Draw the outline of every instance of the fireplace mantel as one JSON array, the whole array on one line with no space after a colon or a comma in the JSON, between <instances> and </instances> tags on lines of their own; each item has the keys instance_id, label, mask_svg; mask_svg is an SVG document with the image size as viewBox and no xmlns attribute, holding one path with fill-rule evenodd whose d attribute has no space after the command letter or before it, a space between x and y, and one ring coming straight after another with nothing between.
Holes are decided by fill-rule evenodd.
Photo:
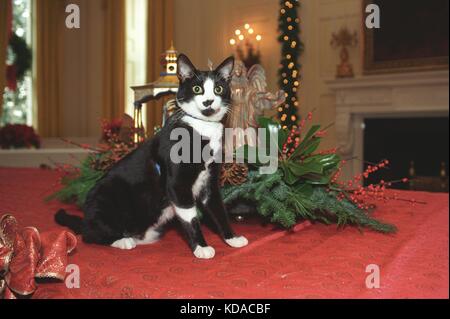
<instances>
[{"instance_id":1,"label":"fireplace mantel","mask_svg":"<svg viewBox=\"0 0 450 319\"><path fill-rule=\"evenodd\" d=\"M449 116L449 74L448 70L411 73L403 73L363 76L347 79L333 79L325 82L336 95L336 129L338 148L343 158L352 158L363 159L363 140L364 118L382 118L428 116ZM363 165L360 160L353 160L344 171L344 178L348 178L362 171Z\"/></svg>"}]
</instances>

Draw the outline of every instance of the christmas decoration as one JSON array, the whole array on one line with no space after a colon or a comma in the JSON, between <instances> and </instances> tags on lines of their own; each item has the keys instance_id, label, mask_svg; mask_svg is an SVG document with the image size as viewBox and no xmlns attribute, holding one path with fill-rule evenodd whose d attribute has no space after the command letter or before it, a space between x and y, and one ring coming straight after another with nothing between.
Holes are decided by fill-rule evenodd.
<instances>
[{"instance_id":1,"label":"christmas decoration","mask_svg":"<svg viewBox=\"0 0 450 319\"><path fill-rule=\"evenodd\" d=\"M236 58L242 61L247 69L250 69L253 65L260 64L261 58L260 49L259 49L262 38L261 34L256 34L254 28L251 27L250 24L246 23L243 30L237 28L234 33L236 37L231 38L229 42L231 46L235 47L236 54ZM247 50L244 53L244 47ZM255 45L256 47L256 53L255 50Z\"/></svg>"},{"instance_id":2,"label":"christmas decoration","mask_svg":"<svg viewBox=\"0 0 450 319\"><path fill-rule=\"evenodd\" d=\"M328 224L335 223L339 226L350 224L370 228L377 231L388 233L396 230L395 226L383 223L371 218L369 214L374 205L368 203L370 199L386 200L399 198L389 198L385 196L384 189L391 185L383 181L381 186L370 185L367 190L361 186L353 188L355 184L338 182L341 167L345 162L341 160L334 150L316 152L326 131L321 129L320 125L312 125L308 130L304 129L312 118L311 112L306 119L302 120L299 127L288 130L282 128L280 124L269 118L259 118L258 122L261 128L271 131L278 130L278 137L277 144L279 152L279 169L273 174L261 174L256 169L259 165L259 161L251 165L247 180L243 185L224 185L223 190L224 203L232 207L242 201L250 203L256 207L259 214L273 222L287 228L293 227L299 220L304 219L323 222ZM388 163L383 162L355 177L355 182L359 181ZM245 145L235 153L247 159L251 146ZM242 209L237 209L237 215L242 215Z\"/></svg>"},{"instance_id":3,"label":"christmas decoration","mask_svg":"<svg viewBox=\"0 0 450 319\"><path fill-rule=\"evenodd\" d=\"M69 165L60 165L56 168L61 174L60 182L62 186L60 190L51 195L46 198L46 201L50 201L56 199L64 203L75 204L79 207L82 207L85 201L87 195L91 188L95 186L96 182L104 175L105 171L110 165L105 163L109 163L110 161L106 159L108 153L98 153L94 152L77 167Z\"/></svg>"},{"instance_id":4,"label":"christmas decoration","mask_svg":"<svg viewBox=\"0 0 450 319\"><path fill-rule=\"evenodd\" d=\"M124 114L121 119L116 119L108 122L105 119L102 123L102 141L107 144L112 145L116 144L123 143L131 147L134 145L133 137L135 128L133 118L128 115L129 114Z\"/></svg>"},{"instance_id":5,"label":"christmas decoration","mask_svg":"<svg viewBox=\"0 0 450 319\"><path fill-rule=\"evenodd\" d=\"M283 128L288 128L295 127L298 120L298 107L299 103L297 97L297 92L300 86L300 65L297 60L303 49L303 45L299 37L300 30L299 19L297 14L297 10L300 5L298 0L280 0L279 28L280 33L279 40L281 44L281 60L279 72L279 87L284 90L286 98L286 102L278 108L278 117L280 120Z\"/></svg>"},{"instance_id":6,"label":"christmas decoration","mask_svg":"<svg viewBox=\"0 0 450 319\"><path fill-rule=\"evenodd\" d=\"M9 26L7 27L10 32L6 62L6 74L0 76L6 76L6 86L4 91L0 93L3 94L3 110L0 119L0 125L10 124L15 123L20 124L31 123L30 115L31 95L31 77L29 74L32 62L32 52L26 41L27 38L31 38L27 33L31 25L30 11L31 5L31 1L19 0L15 0L10 13L10 21L8 21Z\"/></svg>"},{"instance_id":7,"label":"christmas decoration","mask_svg":"<svg viewBox=\"0 0 450 319\"><path fill-rule=\"evenodd\" d=\"M9 41L9 48L11 49L12 55L11 63L7 65L7 85L10 90L15 91L17 88L17 82L22 81L26 72L30 70L31 66L32 56L31 50L27 44L24 38L20 37L13 33Z\"/></svg>"},{"instance_id":8,"label":"christmas decoration","mask_svg":"<svg viewBox=\"0 0 450 319\"><path fill-rule=\"evenodd\" d=\"M255 146L256 142L251 136L242 134L248 127L258 127L256 118L263 115L264 110L275 108L284 102L284 91L279 91L275 93L267 92L267 86L265 72L261 65L257 64L252 66L248 71L243 62L239 60L235 60L231 85L231 90L233 105L231 114L227 118L226 127L231 128L237 128L242 129L236 133L236 137L234 141L235 146L231 140L225 145L226 151L232 151L234 147L239 147L245 144Z\"/></svg>"},{"instance_id":9,"label":"christmas decoration","mask_svg":"<svg viewBox=\"0 0 450 319\"><path fill-rule=\"evenodd\" d=\"M257 159L256 163L244 164L239 161L224 164L220 180L224 201L235 220L244 221L246 214L256 213L265 218L286 228L291 228L300 220L304 219L342 226L349 224L367 228L386 233L395 232L395 226L377 221L369 215L375 207L373 201L404 200L393 194L388 195L384 190L394 182L387 183L382 180L379 185L359 186L368 175L388 165L386 161L368 167L366 171L355 177L353 181L340 182L339 178L342 167L345 163L336 153L336 149L317 151L328 127L322 129L320 125L311 125L313 113L309 112L307 116L289 129L283 123L270 118L256 116L262 113L261 109L272 106L278 102L279 94L272 95L266 92L264 72L258 65L253 66L248 75L242 62L238 60L235 67L231 84L233 92L233 107L238 109L237 117L231 116L228 127L238 128L243 124L245 129L250 126L266 130L266 136L270 136L270 132L278 131L278 138L275 142L278 150L278 170L272 174L260 174L258 169L261 161ZM62 180L63 188L49 198L82 205L89 191L111 166L136 147L133 138L126 142L120 137L124 121L103 124L105 144L96 148L80 145L93 151L80 167L63 166L59 168L64 174ZM242 146L234 152L238 159L248 159L249 151L253 148L258 157L260 153L255 142L245 139L241 141ZM127 130L129 136L134 136L135 130ZM413 205L418 202L409 200ZM199 210L198 217L202 215Z\"/></svg>"},{"instance_id":10,"label":"christmas decoration","mask_svg":"<svg viewBox=\"0 0 450 319\"><path fill-rule=\"evenodd\" d=\"M0 298L9 299L14 299L28 297L32 295L37 289L37 284L35 279L50 279L64 281L66 274L66 268L68 264L68 256L75 248L77 244L76 236L70 232L66 231L59 231L40 233L35 227L20 227L16 219L11 215L4 215L0 220Z\"/></svg>"},{"instance_id":11,"label":"christmas decoration","mask_svg":"<svg viewBox=\"0 0 450 319\"><path fill-rule=\"evenodd\" d=\"M57 170L61 172L61 177L60 181L63 187L58 191L46 198L47 201L55 199L65 203L75 203L81 208L89 191L104 174L118 161L135 149L136 145L133 139L135 135L135 129L131 118L125 114L121 120L114 120L110 122L104 121L102 125L103 130L102 135L102 142L96 147L83 144L78 144L69 140L65 140L66 142L91 151L85 160L83 160L79 166L65 165L58 165Z\"/></svg>"},{"instance_id":12,"label":"christmas decoration","mask_svg":"<svg viewBox=\"0 0 450 319\"><path fill-rule=\"evenodd\" d=\"M178 90L179 81L177 75L177 52L172 43L171 46L161 58L161 63L165 71L161 72L159 78L154 82L144 85L130 87L134 92L135 99L134 106L134 127L136 128L134 138L134 142L138 144L144 141L146 136L143 124L142 115L142 105L150 101L159 99L161 97L170 94L175 94ZM173 102L169 102L164 105L163 113L164 111L163 124L164 124L168 111Z\"/></svg>"},{"instance_id":13,"label":"christmas decoration","mask_svg":"<svg viewBox=\"0 0 450 319\"><path fill-rule=\"evenodd\" d=\"M35 131L34 128L23 124L8 124L0 128L0 146L2 149L19 148L40 148L40 138Z\"/></svg>"},{"instance_id":14,"label":"christmas decoration","mask_svg":"<svg viewBox=\"0 0 450 319\"><path fill-rule=\"evenodd\" d=\"M346 78L354 76L353 69L352 65L349 62L349 58L348 47L353 47L357 45L357 35L356 31L351 34L347 28L343 27L336 33L332 33L332 39L330 43L332 47L341 47L340 54L341 63L337 67L336 78Z\"/></svg>"},{"instance_id":15,"label":"christmas decoration","mask_svg":"<svg viewBox=\"0 0 450 319\"><path fill-rule=\"evenodd\" d=\"M222 169L220 178L220 182L221 186L228 185L233 185L235 186L243 184L247 179L248 171L248 167L244 164L237 163L233 162L234 163L225 163L222 165Z\"/></svg>"},{"instance_id":16,"label":"christmas decoration","mask_svg":"<svg viewBox=\"0 0 450 319\"><path fill-rule=\"evenodd\" d=\"M384 191L394 182L406 182L407 180L388 182L381 181L379 185L359 186L359 182L370 174L389 165L386 161L373 166L369 166L366 171L358 175L350 182L339 182L338 177L345 161L341 160L334 150L316 152L325 133L318 124L306 130L311 115L306 119L301 121L301 127L289 130L283 129L280 124L269 118L259 118L258 122L261 128L271 131L278 129L279 169L273 174L259 174L258 163L245 165L236 163L224 164L221 179L223 197L226 205L234 208L229 211L242 222L244 218L243 212L255 212L243 206L242 203L255 207L257 213L273 222L287 228L293 227L298 221L304 219L323 222L328 224L335 223L339 226L356 225L387 233L396 231L395 226L377 221L369 215L375 206L369 200L398 200L407 201L413 204L421 204L413 199L401 199L396 194L388 195ZM75 203L81 207L88 192L113 164L134 149L112 137L111 144L96 149L85 145L79 145L93 151L80 167L65 166L58 168L64 173L61 181L64 187L47 199L57 199L66 203ZM245 145L236 151L236 155L248 155L249 145Z\"/></svg>"},{"instance_id":17,"label":"christmas decoration","mask_svg":"<svg viewBox=\"0 0 450 319\"><path fill-rule=\"evenodd\" d=\"M146 85L132 87L135 95L135 102L134 117L132 118L126 114L119 120L114 120L110 122L104 121L102 125L102 143L96 147L92 147L88 145L80 145L68 140L67 142L89 150L92 152L78 167L67 165L60 165L56 168L62 173L61 182L63 188L45 199L50 200L56 199L65 203L75 203L81 207L89 191L102 176L118 161L134 149L145 140L146 135L142 119L142 104L154 99L158 99L161 95L176 93L178 89L177 66L177 52L172 44L171 48L162 57L162 64L166 71L160 73L160 78L154 82ZM175 106L173 100L170 100L164 105L163 126L166 118L174 112ZM155 126L154 131L157 132L159 128Z\"/></svg>"},{"instance_id":18,"label":"christmas decoration","mask_svg":"<svg viewBox=\"0 0 450 319\"><path fill-rule=\"evenodd\" d=\"M270 220L270 222L278 224L286 228L292 228L300 219L315 221L319 221L328 224L335 223L339 226L344 226L350 224L370 228L374 230L387 233L395 231L395 226L382 223L372 218L364 211L355 206L349 201L337 201L335 192L328 192L327 188L304 183L300 183L292 185L287 184L281 171L268 175L260 174L253 169L249 174L247 182L237 187L229 186L223 188L224 203L229 204L239 199L245 199L251 201L256 207L260 215Z\"/></svg>"}]
</instances>

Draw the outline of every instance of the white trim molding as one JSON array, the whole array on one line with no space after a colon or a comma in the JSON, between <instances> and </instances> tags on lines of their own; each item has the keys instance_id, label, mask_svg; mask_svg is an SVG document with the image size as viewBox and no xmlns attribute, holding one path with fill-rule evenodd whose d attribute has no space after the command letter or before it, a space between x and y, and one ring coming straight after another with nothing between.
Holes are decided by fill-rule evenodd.
<instances>
[{"instance_id":1,"label":"white trim molding","mask_svg":"<svg viewBox=\"0 0 450 319\"><path fill-rule=\"evenodd\" d=\"M54 167L59 164L68 164L78 166L89 155L90 151L86 149L68 143L58 138L43 138L40 149L0 149L0 167L39 167L43 164L52 167ZM67 139L77 144L85 144L95 146L99 142L98 138L89 138L91 137L81 138L74 137Z\"/></svg>"},{"instance_id":2,"label":"white trim molding","mask_svg":"<svg viewBox=\"0 0 450 319\"><path fill-rule=\"evenodd\" d=\"M336 134L339 153L344 158L354 158L363 159L364 144L363 140L364 118L373 118L416 117L443 116L449 117L449 74L448 70L437 71L360 76L350 79L339 79L327 80L326 83L331 91L335 93L336 101ZM348 179L362 171L363 163L359 160L352 160L344 170L343 178Z\"/></svg>"}]
</instances>

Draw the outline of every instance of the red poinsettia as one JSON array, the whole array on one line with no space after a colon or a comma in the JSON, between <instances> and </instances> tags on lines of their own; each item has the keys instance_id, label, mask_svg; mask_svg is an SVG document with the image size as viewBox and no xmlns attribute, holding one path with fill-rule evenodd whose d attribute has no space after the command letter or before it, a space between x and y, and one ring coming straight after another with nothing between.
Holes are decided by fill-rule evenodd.
<instances>
[{"instance_id":1,"label":"red poinsettia","mask_svg":"<svg viewBox=\"0 0 450 319\"><path fill-rule=\"evenodd\" d=\"M120 143L126 144L129 146L134 146L133 137L135 131L133 118L126 114L121 117L123 118L116 119L110 120L112 121L104 120L102 122L102 142L111 145L122 144Z\"/></svg>"},{"instance_id":2,"label":"red poinsettia","mask_svg":"<svg viewBox=\"0 0 450 319\"><path fill-rule=\"evenodd\" d=\"M114 119L110 121L104 120L102 122L102 140L107 142L114 138L118 136L122 127L123 122L122 119Z\"/></svg>"},{"instance_id":3,"label":"red poinsettia","mask_svg":"<svg viewBox=\"0 0 450 319\"><path fill-rule=\"evenodd\" d=\"M0 128L0 146L2 149L17 148L33 148L31 147L40 148L40 137L35 131L33 127L22 124L8 124Z\"/></svg>"}]
</instances>

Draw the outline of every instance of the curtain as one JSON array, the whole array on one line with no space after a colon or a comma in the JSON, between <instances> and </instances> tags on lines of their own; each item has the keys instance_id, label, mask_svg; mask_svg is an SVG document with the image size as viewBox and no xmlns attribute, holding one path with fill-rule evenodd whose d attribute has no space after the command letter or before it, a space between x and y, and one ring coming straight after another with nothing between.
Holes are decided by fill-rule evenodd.
<instances>
[{"instance_id":1,"label":"curtain","mask_svg":"<svg viewBox=\"0 0 450 319\"><path fill-rule=\"evenodd\" d=\"M9 24L11 5L11 0L0 0L0 117L2 113L3 103L3 94L6 83L6 60L7 48L9 40L10 28L10 22Z\"/></svg>"},{"instance_id":2,"label":"curtain","mask_svg":"<svg viewBox=\"0 0 450 319\"><path fill-rule=\"evenodd\" d=\"M65 0L35 0L36 18L36 82L38 129L39 134L43 137L56 137L60 136L62 128L62 113L61 100L62 78L61 74L62 70L63 55L62 54L63 44L62 31L65 27L64 21L65 15Z\"/></svg>"},{"instance_id":3,"label":"curtain","mask_svg":"<svg viewBox=\"0 0 450 319\"><path fill-rule=\"evenodd\" d=\"M103 80L103 97L102 116L106 119L114 119L121 118L125 110L125 83L126 45L125 41L126 21L125 0L103 0L104 10L105 10L104 39Z\"/></svg>"},{"instance_id":4,"label":"curtain","mask_svg":"<svg viewBox=\"0 0 450 319\"><path fill-rule=\"evenodd\" d=\"M161 56L170 46L170 45L173 40L174 18L174 0L148 0L148 18L147 41L147 82L149 83L154 81L158 78L162 68L160 64ZM162 109L164 102L168 100L171 97L155 101L150 102L146 104L147 112L147 132L150 137L153 133L153 128L157 125L161 125L162 115Z\"/></svg>"}]
</instances>

